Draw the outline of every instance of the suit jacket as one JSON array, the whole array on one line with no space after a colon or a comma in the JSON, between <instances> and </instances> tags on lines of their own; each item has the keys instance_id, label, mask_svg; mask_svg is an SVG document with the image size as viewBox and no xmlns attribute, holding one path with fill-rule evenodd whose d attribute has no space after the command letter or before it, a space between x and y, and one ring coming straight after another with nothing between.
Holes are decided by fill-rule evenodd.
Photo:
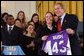
<instances>
[{"instance_id":1,"label":"suit jacket","mask_svg":"<svg viewBox=\"0 0 84 56\"><path fill-rule=\"evenodd\" d=\"M72 55L80 55L81 54L81 50L79 46L78 38L76 33L78 22L78 17L76 15L70 14L66 14L63 21L62 26L62 30L64 30L68 28L70 28L74 30L75 32L75 34L71 35L69 35L70 42L72 53Z\"/></svg>"},{"instance_id":2,"label":"suit jacket","mask_svg":"<svg viewBox=\"0 0 84 56\"><path fill-rule=\"evenodd\" d=\"M0 41L2 41L2 45L12 46L15 45L21 45L22 39L22 30L19 28L15 26L14 27L11 32L11 34L9 34L7 30L7 26L5 26L1 28L1 36L2 40Z\"/></svg>"}]
</instances>

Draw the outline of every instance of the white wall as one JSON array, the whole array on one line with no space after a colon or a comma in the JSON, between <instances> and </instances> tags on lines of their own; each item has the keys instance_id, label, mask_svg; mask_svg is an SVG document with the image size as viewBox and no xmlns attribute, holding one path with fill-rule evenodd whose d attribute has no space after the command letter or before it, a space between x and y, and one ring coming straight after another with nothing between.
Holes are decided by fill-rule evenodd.
<instances>
[{"instance_id":1,"label":"white wall","mask_svg":"<svg viewBox=\"0 0 84 56\"><path fill-rule=\"evenodd\" d=\"M1 1L1 13L5 12L9 12L8 13L13 15L15 19L16 17L18 12L21 10L25 12L26 19L28 22L31 18L32 14L36 12L36 1Z\"/></svg>"}]
</instances>

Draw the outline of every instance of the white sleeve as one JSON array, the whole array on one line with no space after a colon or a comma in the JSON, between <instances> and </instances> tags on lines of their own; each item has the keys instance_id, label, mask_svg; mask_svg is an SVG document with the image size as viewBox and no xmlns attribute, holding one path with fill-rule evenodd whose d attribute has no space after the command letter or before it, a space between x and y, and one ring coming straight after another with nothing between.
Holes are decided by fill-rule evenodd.
<instances>
[{"instance_id":1,"label":"white sleeve","mask_svg":"<svg viewBox=\"0 0 84 56\"><path fill-rule=\"evenodd\" d=\"M70 42L68 38L67 48L68 46L67 51L67 55L72 55L71 51Z\"/></svg>"}]
</instances>

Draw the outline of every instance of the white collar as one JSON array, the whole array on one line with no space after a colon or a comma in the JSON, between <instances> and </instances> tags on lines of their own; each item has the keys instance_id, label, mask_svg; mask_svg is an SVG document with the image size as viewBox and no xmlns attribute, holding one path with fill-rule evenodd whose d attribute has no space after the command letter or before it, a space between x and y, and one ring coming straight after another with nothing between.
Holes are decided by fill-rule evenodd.
<instances>
[{"instance_id":1,"label":"white collar","mask_svg":"<svg viewBox=\"0 0 84 56\"><path fill-rule=\"evenodd\" d=\"M7 27L12 27L13 29L14 25L11 26L7 24Z\"/></svg>"},{"instance_id":2,"label":"white collar","mask_svg":"<svg viewBox=\"0 0 84 56\"><path fill-rule=\"evenodd\" d=\"M61 25L62 25L64 18L66 14L67 13L62 13L64 14L60 17L61 19Z\"/></svg>"},{"instance_id":3,"label":"white collar","mask_svg":"<svg viewBox=\"0 0 84 56\"><path fill-rule=\"evenodd\" d=\"M59 18L63 18L62 19L64 18L66 13L62 13L64 14Z\"/></svg>"}]
</instances>

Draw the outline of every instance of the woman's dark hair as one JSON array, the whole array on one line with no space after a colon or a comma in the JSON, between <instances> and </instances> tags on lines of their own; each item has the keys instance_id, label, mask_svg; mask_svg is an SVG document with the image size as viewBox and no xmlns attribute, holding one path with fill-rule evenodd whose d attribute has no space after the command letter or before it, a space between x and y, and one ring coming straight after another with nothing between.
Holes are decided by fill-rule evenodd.
<instances>
[{"instance_id":1,"label":"woman's dark hair","mask_svg":"<svg viewBox=\"0 0 84 56\"><path fill-rule=\"evenodd\" d=\"M32 16L31 21L33 21L33 18L34 16L38 16L38 23L39 21L39 15L36 13L35 12Z\"/></svg>"},{"instance_id":2,"label":"woman's dark hair","mask_svg":"<svg viewBox=\"0 0 84 56\"><path fill-rule=\"evenodd\" d=\"M35 26L31 24L27 24L25 28L25 31L30 25Z\"/></svg>"},{"instance_id":3,"label":"woman's dark hair","mask_svg":"<svg viewBox=\"0 0 84 56\"><path fill-rule=\"evenodd\" d=\"M39 24L39 15L36 13L35 12L32 16L31 21L35 22L33 20L33 19L34 16L38 16L38 22L34 23L35 25L35 30L38 28Z\"/></svg>"},{"instance_id":4,"label":"woman's dark hair","mask_svg":"<svg viewBox=\"0 0 84 56\"><path fill-rule=\"evenodd\" d=\"M14 25L16 21L20 21L21 23L21 20L19 19L15 19L14 23Z\"/></svg>"},{"instance_id":5,"label":"woman's dark hair","mask_svg":"<svg viewBox=\"0 0 84 56\"><path fill-rule=\"evenodd\" d=\"M4 16L9 14L6 12L5 12L1 14L1 24L2 26L6 25L6 23L3 19ZM5 17L5 19L6 19L6 18Z\"/></svg>"},{"instance_id":6,"label":"woman's dark hair","mask_svg":"<svg viewBox=\"0 0 84 56\"><path fill-rule=\"evenodd\" d=\"M25 13L23 11L19 11L17 15L17 19L19 19L19 13L23 13L23 16L22 23L24 23L26 19L25 17Z\"/></svg>"},{"instance_id":7,"label":"woman's dark hair","mask_svg":"<svg viewBox=\"0 0 84 56\"><path fill-rule=\"evenodd\" d=\"M31 22L35 23L32 21L28 21L27 24L30 24Z\"/></svg>"},{"instance_id":8,"label":"woman's dark hair","mask_svg":"<svg viewBox=\"0 0 84 56\"><path fill-rule=\"evenodd\" d=\"M55 20L53 18L53 24L55 27L56 23ZM57 16L58 17L54 12L54 17Z\"/></svg>"},{"instance_id":9,"label":"woman's dark hair","mask_svg":"<svg viewBox=\"0 0 84 56\"><path fill-rule=\"evenodd\" d=\"M8 15L7 11L6 13L5 11L3 14L2 12L1 18L2 18L6 15Z\"/></svg>"}]
</instances>

